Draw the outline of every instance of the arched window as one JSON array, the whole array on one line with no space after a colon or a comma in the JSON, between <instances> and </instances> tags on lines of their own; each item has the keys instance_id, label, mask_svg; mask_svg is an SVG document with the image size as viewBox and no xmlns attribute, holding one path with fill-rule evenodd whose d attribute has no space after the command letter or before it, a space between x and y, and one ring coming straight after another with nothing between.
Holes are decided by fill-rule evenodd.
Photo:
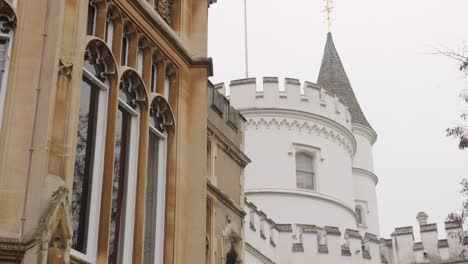
<instances>
[{"instance_id":1,"label":"arched window","mask_svg":"<svg viewBox=\"0 0 468 264\"><path fill-rule=\"evenodd\" d=\"M139 41L138 45L137 58L137 71L141 77L143 73L144 57L144 50L143 41Z\"/></svg>"},{"instance_id":2,"label":"arched window","mask_svg":"<svg viewBox=\"0 0 468 264\"><path fill-rule=\"evenodd\" d=\"M314 159L310 156L304 153L297 153L296 156L296 182L297 188L305 189L310 190L315 190L315 182L314 163Z\"/></svg>"},{"instance_id":3,"label":"arched window","mask_svg":"<svg viewBox=\"0 0 468 264\"><path fill-rule=\"evenodd\" d=\"M95 33L95 29L96 19L97 9L95 5L93 0L90 0L88 6L87 25L87 34L90 35L94 35Z\"/></svg>"},{"instance_id":4,"label":"arched window","mask_svg":"<svg viewBox=\"0 0 468 264\"><path fill-rule=\"evenodd\" d=\"M357 218L358 224L361 225L365 225L365 221L364 210L361 206L356 206L355 211Z\"/></svg>"},{"instance_id":5,"label":"arched window","mask_svg":"<svg viewBox=\"0 0 468 264\"><path fill-rule=\"evenodd\" d=\"M155 98L150 110L150 125L148 151L147 192L145 223L145 228L147 235L144 243L150 246L145 252L144 264L163 263L164 236L164 225L166 186L166 167L167 145L167 127L173 124L172 113L166 101L160 97Z\"/></svg>"},{"instance_id":6,"label":"arched window","mask_svg":"<svg viewBox=\"0 0 468 264\"><path fill-rule=\"evenodd\" d=\"M72 196L73 239L71 247L85 258L94 261L96 254L99 216L103 167L106 124L107 101L109 88L109 83L106 77L106 72L110 70L101 58L104 57L103 51L93 46L88 46L85 57L79 111L76 149Z\"/></svg>"},{"instance_id":7,"label":"arched window","mask_svg":"<svg viewBox=\"0 0 468 264\"><path fill-rule=\"evenodd\" d=\"M165 78L164 81L164 97L168 100L169 100L171 84L171 76L169 72L166 72Z\"/></svg>"},{"instance_id":8,"label":"arched window","mask_svg":"<svg viewBox=\"0 0 468 264\"><path fill-rule=\"evenodd\" d=\"M110 11L107 15L106 20L106 25L105 40L110 49L112 49L113 45L114 29L114 25L112 19L112 15Z\"/></svg>"},{"instance_id":9,"label":"arched window","mask_svg":"<svg viewBox=\"0 0 468 264\"><path fill-rule=\"evenodd\" d=\"M157 82L158 68L157 61L155 57L153 57L152 65L151 70L151 88L150 86L151 92L156 92L157 90Z\"/></svg>"},{"instance_id":10,"label":"arched window","mask_svg":"<svg viewBox=\"0 0 468 264\"><path fill-rule=\"evenodd\" d=\"M11 53L13 36L16 23L16 16L12 8L7 8L9 13L0 13L0 129L2 126L2 121L3 113L5 102L6 95L8 74L10 61L10 55Z\"/></svg>"},{"instance_id":11,"label":"arched window","mask_svg":"<svg viewBox=\"0 0 468 264\"><path fill-rule=\"evenodd\" d=\"M128 64L129 46L130 46L129 37L129 26L125 24L122 37L121 63L123 66L127 66Z\"/></svg>"},{"instance_id":12,"label":"arched window","mask_svg":"<svg viewBox=\"0 0 468 264\"><path fill-rule=\"evenodd\" d=\"M142 84L137 74L132 71L127 71L122 77L120 84L116 126L116 139L114 164L113 188L112 192L111 219L109 245L109 263L131 263L131 249L133 246L133 236L136 184L138 147L139 129L139 116L140 112L138 102L139 101L137 87Z\"/></svg>"}]
</instances>

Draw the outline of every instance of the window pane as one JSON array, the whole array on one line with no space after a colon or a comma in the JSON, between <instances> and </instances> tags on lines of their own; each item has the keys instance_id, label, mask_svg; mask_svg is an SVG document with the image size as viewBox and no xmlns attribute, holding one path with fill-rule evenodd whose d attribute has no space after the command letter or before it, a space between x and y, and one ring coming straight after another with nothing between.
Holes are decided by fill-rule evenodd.
<instances>
[{"instance_id":1,"label":"window pane","mask_svg":"<svg viewBox=\"0 0 468 264\"><path fill-rule=\"evenodd\" d=\"M156 230L157 222L157 214L158 210L157 205L158 189L159 167L159 138L154 133L150 131L149 136L148 163L147 183L146 198L145 227L145 241L144 256L144 263L149 264L154 263L155 257L154 249L156 248L156 234L163 234L163 230Z\"/></svg>"},{"instance_id":2,"label":"window pane","mask_svg":"<svg viewBox=\"0 0 468 264\"><path fill-rule=\"evenodd\" d=\"M109 247L109 263L118 263L119 251L119 244L120 232L122 231L124 225L122 219L124 215L123 209L124 199L125 201L124 195L127 160L127 154L130 132L130 121L131 117L130 114L120 107L119 107L117 115L117 120L116 143L115 150L114 171L112 198L111 219Z\"/></svg>"},{"instance_id":3,"label":"window pane","mask_svg":"<svg viewBox=\"0 0 468 264\"><path fill-rule=\"evenodd\" d=\"M128 58L127 60L129 44L128 34L128 30L127 26L125 26L122 39L121 62L121 63L123 66L127 66Z\"/></svg>"},{"instance_id":4,"label":"window pane","mask_svg":"<svg viewBox=\"0 0 468 264\"><path fill-rule=\"evenodd\" d=\"M8 40L9 39L0 39L0 92L2 91L3 87L2 83L3 81L4 76L7 66L6 68L7 58Z\"/></svg>"},{"instance_id":5,"label":"window pane","mask_svg":"<svg viewBox=\"0 0 468 264\"><path fill-rule=\"evenodd\" d=\"M91 4L91 2L90 0L88 7L87 27L87 34L90 35L94 35L95 22L96 10L95 6Z\"/></svg>"},{"instance_id":6,"label":"window pane","mask_svg":"<svg viewBox=\"0 0 468 264\"><path fill-rule=\"evenodd\" d=\"M311 173L300 171L296 171L297 181L297 187L300 188L312 190L314 189L313 178L313 173Z\"/></svg>"},{"instance_id":7,"label":"window pane","mask_svg":"<svg viewBox=\"0 0 468 264\"><path fill-rule=\"evenodd\" d=\"M170 90L170 75L166 75L164 85L164 96L169 102Z\"/></svg>"},{"instance_id":8,"label":"window pane","mask_svg":"<svg viewBox=\"0 0 468 264\"><path fill-rule=\"evenodd\" d=\"M86 249L87 232L89 212L89 199L91 192L91 184L93 168L96 124L98 107L98 88L93 87L92 83L84 79L82 84L78 125L75 165L73 182L72 203L72 212L74 233L72 243L72 248L78 251L85 253Z\"/></svg>"},{"instance_id":9,"label":"window pane","mask_svg":"<svg viewBox=\"0 0 468 264\"><path fill-rule=\"evenodd\" d=\"M155 92L157 91L156 87L157 83L157 67L156 63L153 63L152 65L151 82L151 92Z\"/></svg>"},{"instance_id":10,"label":"window pane","mask_svg":"<svg viewBox=\"0 0 468 264\"><path fill-rule=\"evenodd\" d=\"M300 153L296 155L296 170L299 170L307 172L313 172L313 159L305 154Z\"/></svg>"},{"instance_id":11,"label":"window pane","mask_svg":"<svg viewBox=\"0 0 468 264\"><path fill-rule=\"evenodd\" d=\"M110 16L108 16L106 20L106 29L105 40L110 49L112 49L113 43L113 34L114 28L113 23L111 20Z\"/></svg>"}]
</instances>

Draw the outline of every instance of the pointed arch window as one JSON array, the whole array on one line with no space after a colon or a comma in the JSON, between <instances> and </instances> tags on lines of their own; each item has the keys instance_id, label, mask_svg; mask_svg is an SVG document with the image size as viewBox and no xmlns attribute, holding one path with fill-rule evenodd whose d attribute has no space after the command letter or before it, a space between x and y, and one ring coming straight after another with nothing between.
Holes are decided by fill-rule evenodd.
<instances>
[{"instance_id":1,"label":"pointed arch window","mask_svg":"<svg viewBox=\"0 0 468 264\"><path fill-rule=\"evenodd\" d=\"M7 84L11 53L14 31L16 23L16 16L13 10L9 8L8 13L0 13L0 129L2 126L2 120L5 102L7 89Z\"/></svg>"},{"instance_id":2,"label":"pointed arch window","mask_svg":"<svg viewBox=\"0 0 468 264\"><path fill-rule=\"evenodd\" d=\"M105 41L111 50L113 46L114 30L114 24L112 20L112 14L109 12L107 15L106 20L106 24Z\"/></svg>"},{"instance_id":3,"label":"pointed arch window","mask_svg":"<svg viewBox=\"0 0 468 264\"><path fill-rule=\"evenodd\" d=\"M95 33L95 27L96 21L97 9L95 5L93 0L89 0L88 8L87 21L87 35L94 35Z\"/></svg>"},{"instance_id":4,"label":"pointed arch window","mask_svg":"<svg viewBox=\"0 0 468 264\"><path fill-rule=\"evenodd\" d=\"M133 236L135 201L137 169L138 140L139 130L139 118L140 112L138 102L139 101L137 92L138 78L134 72L129 73L125 73L120 84L119 95L119 104L117 112L116 131L113 184L112 195L110 233L108 258L110 263L131 263L133 243Z\"/></svg>"},{"instance_id":5,"label":"pointed arch window","mask_svg":"<svg viewBox=\"0 0 468 264\"><path fill-rule=\"evenodd\" d=\"M97 239L101 193L103 167L107 104L109 85L106 75L107 68L101 59L102 55L100 50L91 47L86 51L84 66L81 92L79 110L74 172L72 195L72 211L73 231L72 248L75 254L79 255L83 258L89 260L94 261L96 256Z\"/></svg>"},{"instance_id":6,"label":"pointed arch window","mask_svg":"<svg viewBox=\"0 0 468 264\"><path fill-rule=\"evenodd\" d=\"M300 152L296 154L296 184L297 188L305 189L310 190L315 190L315 180L314 165L314 161L313 157L305 153Z\"/></svg>"},{"instance_id":7,"label":"pointed arch window","mask_svg":"<svg viewBox=\"0 0 468 264\"><path fill-rule=\"evenodd\" d=\"M151 92L156 92L157 90L157 80L158 70L158 66L156 58L153 58L153 60L151 68L151 88L150 86Z\"/></svg>"},{"instance_id":8,"label":"pointed arch window","mask_svg":"<svg viewBox=\"0 0 468 264\"><path fill-rule=\"evenodd\" d=\"M169 71L167 71L165 76L164 83L164 96L168 101L170 97L171 81L171 75Z\"/></svg>"},{"instance_id":9,"label":"pointed arch window","mask_svg":"<svg viewBox=\"0 0 468 264\"><path fill-rule=\"evenodd\" d=\"M142 41L139 41L138 45L137 58L137 71L141 77L143 73L144 59L144 45Z\"/></svg>"},{"instance_id":10,"label":"pointed arch window","mask_svg":"<svg viewBox=\"0 0 468 264\"><path fill-rule=\"evenodd\" d=\"M125 25L122 37L122 50L121 59L121 63L123 66L127 66L128 64L129 46L130 46L129 35L129 26L127 25Z\"/></svg>"},{"instance_id":11,"label":"pointed arch window","mask_svg":"<svg viewBox=\"0 0 468 264\"><path fill-rule=\"evenodd\" d=\"M146 264L163 263L164 239L164 228L165 224L164 220L165 210L166 182L167 132L166 128L172 124L172 112L163 98L157 97L151 106L150 113L148 161L147 182L147 196L145 218L145 230L147 230L145 238L145 244L150 246L145 248L144 263Z\"/></svg>"}]
</instances>

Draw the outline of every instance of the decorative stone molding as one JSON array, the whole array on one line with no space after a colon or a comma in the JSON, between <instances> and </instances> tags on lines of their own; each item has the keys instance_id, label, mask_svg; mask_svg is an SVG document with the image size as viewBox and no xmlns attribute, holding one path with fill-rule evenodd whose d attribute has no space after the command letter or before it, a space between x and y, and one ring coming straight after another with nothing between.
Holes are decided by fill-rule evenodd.
<instances>
[{"instance_id":1,"label":"decorative stone molding","mask_svg":"<svg viewBox=\"0 0 468 264\"><path fill-rule=\"evenodd\" d=\"M156 9L157 11L164 20L169 24L171 24L172 14L173 12L174 0L158 0L157 2Z\"/></svg>"},{"instance_id":2,"label":"decorative stone molding","mask_svg":"<svg viewBox=\"0 0 468 264\"><path fill-rule=\"evenodd\" d=\"M285 232L292 233L293 229L292 231L292 225L290 224L277 224L276 226L279 232Z\"/></svg>"},{"instance_id":3,"label":"decorative stone molding","mask_svg":"<svg viewBox=\"0 0 468 264\"><path fill-rule=\"evenodd\" d=\"M352 125L352 129L353 133L360 134L366 137L370 141L372 145L376 142L377 138L377 134L372 128L364 126L359 124L353 123Z\"/></svg>"},{"instance_id":4,"label":"decorative stone molding","mask_svg":"<svg viewBox=\"0 0 468 264\"><path fill-rule=\"evenodd\" d=\"M425 232L429 232L436 231L437 233L437 224L433 223L434 224L429 224L421 225L420 227L420 231L421 233Z\"/></svg>"},{"instance_id":5,"label":"decorative stone molding","mask_svg":"<svg viewBox=\"0 0 468 264\"><path fill-rule=\"evenodd\" d=\"M353 207L342 201L332 197L322 194L311 191L294 189L274 188L260 188L256 189L245 189L245 195L249 195L251 196L255 195L272 194L282 195L299 196L307 197L308 198L321 200L330 203L330 205L334 205L340 207L344 209L357 221L357 216Z\"/></svg>"},{"instance_id":6,"label":"decorative stone molding","mask_svg":"<svg viewBox=\"0 0 468 264\"><path fill-rule=\"evenodd\" d=\"M353 167L352 170L354 175L358 175L362 176L367 177L374 182L375 185L377 185L379 181L378 177L372 172L361 168L357 168Z\"/></svg>"},{"instance_id":7,"label":"decorative stone molding","mask_svg":"<svg viewBox=\"0 0 468 264\"><path fill-rule=\"evenodd\" d=\"M376 235L374 234L369 233L365 233L364 238L364 240L372 243L379 244L380 242L380 241Z\"/></svg>"},{"instance_id":8,"label":"decorative stone molding","mask_svg":"<svg viewBox=\"0 0 468 264\"><path fill-rule=\"evenodd\" d=\"M345 234L345 238L350 238L362 240L362 237L360 233L359 232L359 231L351 229L346 229Z\"/></svg>"},{"instance_id":9,"label":"decorative stone molding","mask_svg":"<svg viewBox=\"0 0 468 264\"><path fill-rule=\"evenodd\" d=\"M341 236L341 233L338 227L326 226L324 226L327 237L328 235L335 236Z\"/></svg>"},{"instance_id":10,"label":"decorative stone molding","mask_svg":"<svg viewBox=\"0 0 468 264\"><path fill-rule=\"evenodd\" d=\"M39 254L40 255L38 263L62 263L60 262L49 262L52 261L63 261L63 263L70 263L70 253L72 240L73 227L70 204L68 197L69 190L62 186L54 193L50 202L48 209L41 219L39 224L32 236L26 241L31 241L30 245L39 244L41 250Z\"/></svg>"},{"instance_id":11,"label":"decorative stone molding","mask_svg":"<svg viewBox=\"0 0 468 264\"><path fill-rule=\"evenodd\" d=\"M411 226L406 226L408 227L404 227L396 228L395 230L391 235L392 237L396 236L405 235L413 235L413 227Z\"/></svg>"},{"instance_id":12,"label":"decorative stone molding","mask_svg":"<svg viewBox=\"0 0 468 264\"><path fill-rule=\"evenodd\" d=\"M318 245L318 253L323 254L328 254L329 252L328 247L325 245Z\"/></svg>"},{"instance_id":13,"label":"decorative stone molding","mask_svg":"<svg viewBox=\"0 0 468 264\"><path fill-rule=\"evenodd\" d=\"M71 77L71 76L73 69L73 63L70 62L62 58L60 58L59 63L59 68L58 70L60 74L65 75L63 76Z\"/></svg>"},{"instance_id":14,"label":"decorative stone molding","mask_svg":"<svg viewBox=\"0 0 468 264\"><path fill-rule=\"evenodd\" d=\"M291 118L281 117L278 118L274 117L263 117L259 118L249 118L246 124L246 129L284 129L291 130L295 129L299 131L304 131L310 134L314 133L316 135L324 138L338 144L341 147L347 151L352 158L354 155L355 149L353 145L354 142L350 142L350 140L334 129L319 123L310 121Z\"/></svg>"}]
</instances>

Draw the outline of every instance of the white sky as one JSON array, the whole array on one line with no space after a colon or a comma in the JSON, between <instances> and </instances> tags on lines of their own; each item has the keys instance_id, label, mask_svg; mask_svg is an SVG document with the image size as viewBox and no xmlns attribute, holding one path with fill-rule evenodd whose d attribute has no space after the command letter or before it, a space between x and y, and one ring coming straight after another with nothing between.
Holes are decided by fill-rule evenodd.
<instances>
[{"instance_id":1,"label":"white sky","mask_svg":"<svg viewBox=\"0 0 468 264\"><path fill-rule=\"evenodd\" d=\"M439 236L444 236L443 223L448 213L460 207L462 198L459 193L461 179L468 176L468 151L458 151L456 140L445 137L445 129L457 122L462 106L458 97L459 91L467 86L468 82L458 70L458 63L440 55L427 55L440 47L447 47L460 51L468 39L466 32L466 12L468 8L468 0L336 0L334 19L332 30L335 43L360 104L367 118L379 135L374 148L375 171L380 179L377 190L382 237L387 237L397 226L416 225L415 217L419 211L427 211L430 222L437 222L439 226ZM251 76L272 76L289 77L316 82L326 38L327 29L322 0L248 0L250 68ZM209 56L213 57L215 75L211 80L215 83L244 77L243 20L243 0L219 0L209 8Z\"/></svg>"}]
</instances>

